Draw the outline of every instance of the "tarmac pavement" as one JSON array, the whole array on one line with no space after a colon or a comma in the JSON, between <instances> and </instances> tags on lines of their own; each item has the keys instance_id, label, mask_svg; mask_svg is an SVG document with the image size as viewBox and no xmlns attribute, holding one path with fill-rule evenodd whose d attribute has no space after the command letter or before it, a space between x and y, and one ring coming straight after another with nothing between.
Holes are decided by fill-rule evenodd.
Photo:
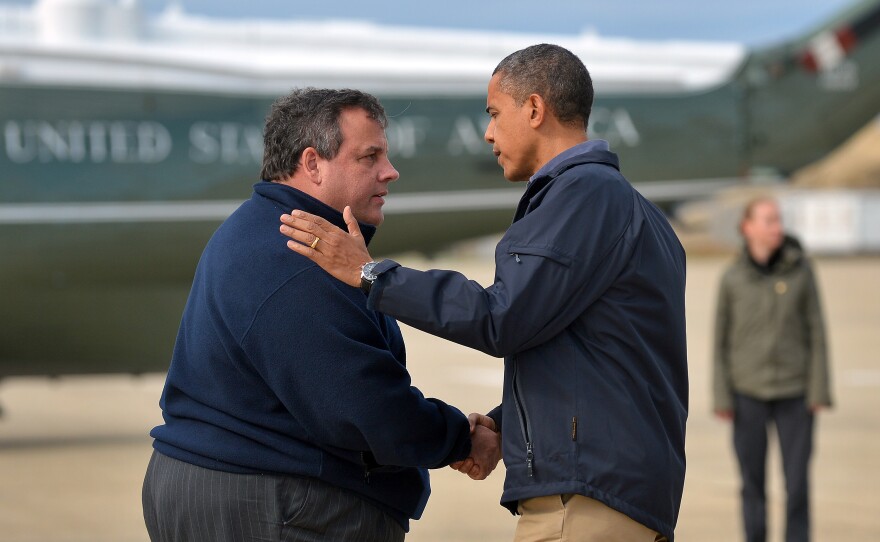
<instances>
[{"instance_id":1,"label":"tarmac pavement","mask_svg":"<svg viewBox=\"0 0 880 542\"><path fill-rule=\"evenodd\" d=\"M11 378L0 382L0 401L5 411L0 423L0 541L12 542L147 542L141 514L140 487L151 450L148 431L162 419L157 405L165 375L114 375L49 378ZM817 267L829 330L836 408L819 416L813 472L814 541L873 541L880 528L880 257L820 260ZM687 303L691 400L687 440L688 472L676 540L680 542L720 542L740 540L738 480L728 424L713 417L710 411L710 352L716 288L727 257L689 259ZM510 541L516 520L498 504L504 474L502 465L487 481L475 482L447 468L432 473L433 493L423 519L413 523L409 542ZM501 401L502 361L404 327L413 382L428 396L440 397L467 412L485 412ZM402 262L418 267L455 268L486 286L492 279L492 262L480 258L425 260L401 257ZM781 541L784 494L776 448L772 448L770 496L772 542Z\"/></svg>"}]
</instances>

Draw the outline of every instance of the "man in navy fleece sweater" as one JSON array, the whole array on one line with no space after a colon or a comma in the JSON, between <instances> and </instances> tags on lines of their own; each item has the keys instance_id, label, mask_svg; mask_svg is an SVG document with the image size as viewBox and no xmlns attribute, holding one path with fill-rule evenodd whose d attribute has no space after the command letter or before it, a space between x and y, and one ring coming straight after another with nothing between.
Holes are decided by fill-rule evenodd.
<instances>
[{"instance_id":1,"label":"man in navy fleece sweater","mask_svg":"<svg viewBox=\"0 0 880 542\"><path fill-rule=\"evenodd\" d=\"M277 228L277 215L292 208L305 209L341 227L344 223L340 210L349 205L360 219L367 241L383 219L383 199L398 173L388 161L384 110L375 98L359 91L303 89L275 101L267 119L262 181L254 186L254 194L219 227L201 257L183 316L161 403L165 423L153 429L154 451L143 485L143 505L146 524L152 541L315 540L402 541L410 518L419 518L430 494L427 470L470 457L493 468L501 456L498 434L478 425L472 431L463 413L437 399L426 399L409 381L402 338L395 320L367 308L364 292L335 279L307 259L288 250Z\"/></svg>"}]
</instances>

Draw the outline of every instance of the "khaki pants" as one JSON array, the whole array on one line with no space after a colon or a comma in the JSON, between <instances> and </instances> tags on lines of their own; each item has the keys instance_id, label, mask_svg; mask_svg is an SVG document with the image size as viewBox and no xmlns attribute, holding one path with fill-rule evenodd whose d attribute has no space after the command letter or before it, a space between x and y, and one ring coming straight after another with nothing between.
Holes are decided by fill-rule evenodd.
<instances>
[{"instance_id":1,"label":"khaki pants","mask_svg":"<svg viewBox=\"0 0 880 542\"><path fill-rule=\"evenodd\" d=\"M533 498L520 501L518 510L521 515L515 533L514 542L660 542L668 540L650 529L596 500L579 495L565 494Z\"/></svg>"}]
</instances>

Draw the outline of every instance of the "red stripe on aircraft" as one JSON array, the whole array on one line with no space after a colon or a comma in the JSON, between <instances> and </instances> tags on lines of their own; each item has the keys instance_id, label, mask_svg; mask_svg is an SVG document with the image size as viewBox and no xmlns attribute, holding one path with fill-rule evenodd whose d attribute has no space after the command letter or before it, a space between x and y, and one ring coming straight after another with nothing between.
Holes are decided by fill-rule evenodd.
<instances>
[{"instance_id":1,"label":"red stripe on aircraft","mask_svg":"<svg viewBox=\"0 0 880 542\"><path fill-rule=\"evenodd\" d=\"M848 53L852 51L857 46L858 39L854 31L849 27L843 27L835 32L835 35L843 50Z\"/></svg>"},{"instance_id":2,"label":"red stripe on aircraft","mask_svg":"<svg viewBox=\"0 0 880 542\"><path fill-rule=\"evenodd\" d=\"M842 27L832 34L835 41L845 55L851 52L856 46L858 42L858 38L855 32L849 27ZM825 67L820 64L820 57L817 53L818 44L814 42L801 54L800 61L805 69L811 72L816 72Z\"/></svg>"},{"instance_id":3,"label":"red stripe on aircraft","mask_svg":"<svg viewBox=\"0 0 880 542\"><path fill-rule=\"evenodd\" d=\"M803 67L808 71L814 73L818 71L818 62L813 54L812 50L808 49L801 56L800 61Z\"/></svg>"}]
</instances>

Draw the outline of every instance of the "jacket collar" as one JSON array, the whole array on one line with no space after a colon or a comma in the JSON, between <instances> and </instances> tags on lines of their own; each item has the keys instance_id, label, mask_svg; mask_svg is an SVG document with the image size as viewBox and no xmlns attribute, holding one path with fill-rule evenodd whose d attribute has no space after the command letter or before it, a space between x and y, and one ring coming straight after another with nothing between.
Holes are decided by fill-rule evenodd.
<instances>
[{"instance_id":1,"label":"jacket collar","mask_svg":"<svg viewBox=\"0 0 880 542\"><path fill-rule=\"evenodd\" d=\"M609 151L610 147L607 141L599 139L591 139L575 145L561 152L551 159L538 170L529 180L530 183L546 174L550 174L559 165L571 158L585 154L592 151Z\"/></svg>"},{"instance_id":2,"label":"jacket collar","mask_svg":"<svg viewBox=\"0 0 880 542\"><path fill-rule=\"evenodd\" d=\"M270 199L281 212L287 213L298 209L321 217L346 232L347 228L342 213L319 200L295 188L279 183L264 180L253 185L255 194ZM368 246L377 229L375 226L359 222L361 232Z\"/></svg>"},{"instance_id":3,"label":"jacket collar","mask_svg":"<svg viewBox=\"0 0 880 542\"><path fill-rule=\"evenodd\" d=\"M515 221L523 216L531 198L541 190L551 181L569 169L576 166L590 163L605 164L619 171L619 160L616 154L608 150L592 148L587 151L565 159L546 169L542 168L529 182L528 186L518 205L514 220Z\"/></svg>"},{"instance_id":4,"label":"jacket collar","mask_svg":"<svg viewBox=\"0 0 880 542\"><path fill-rule=\"evenodd\" d=\"M799 241L794 236L786 235L781 246L772 254L766 264L762 265L754 261L749 252L747 246L743 247L742 261L751 268L763 274L767 275L784 272L794 267L800 262L804 255L802 247Z\"/></svg>"}]
</instances>

